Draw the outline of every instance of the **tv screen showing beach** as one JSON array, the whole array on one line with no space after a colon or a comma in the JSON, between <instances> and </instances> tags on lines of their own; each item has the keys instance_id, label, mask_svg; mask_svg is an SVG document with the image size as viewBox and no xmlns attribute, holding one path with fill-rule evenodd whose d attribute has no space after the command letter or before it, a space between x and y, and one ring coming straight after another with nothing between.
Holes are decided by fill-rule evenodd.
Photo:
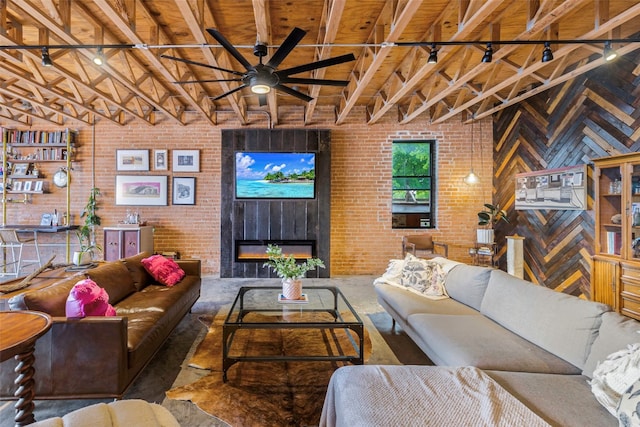
<instances>
[{"instance_id":1,"label":"tv screen showing beach","mask_svg":"<svg viewBox=\"0 0 640 427\"><path fill-rule=\"evenodd\" d=\"M236 152L235 176L236 198L311 199L315 198L315 153L294 153L256 152Z\"/></svg>"}]
</instances>

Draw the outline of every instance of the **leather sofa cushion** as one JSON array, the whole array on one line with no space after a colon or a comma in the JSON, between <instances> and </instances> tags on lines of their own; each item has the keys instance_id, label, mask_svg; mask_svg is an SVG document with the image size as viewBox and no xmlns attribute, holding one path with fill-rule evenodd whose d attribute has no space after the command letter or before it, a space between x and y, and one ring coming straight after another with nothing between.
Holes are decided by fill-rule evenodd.
<instances>
[{"instance_id":1,"label":"leather sofa cushion","mask_svg":"<svg viewBox=\"0 0 640 427\"><path fill-rule=\"evenodd\" d=\"M134 281L125 264L119 261L109 262L100 265L94 269L87 270L85 274L94 281L101 287L105 289L109 295L109 303L114 305L132 293L136 291Z\"/></svg>"},{"instance_id":2,"label":"leather sofa cushion","mask_svg":"<svg viewBox=\"0 0 640 427\"><path fill-rule=\"evenodd\" d=\"M83 279L82 274L76 274L57 283L43 289L31 292L25 293L23 300L25 305L28 310L32 310L44 312L54 317L65 317L66 303L68 297L71 290L76 283Z\"/></svg>"},{"instance_id":3,"label":"leather sofa cushion","mask_svg":"<svg viewBox=\"0 0 640 427\"><path fill-rule=\"evenodd\" d=\"M122 261L125 265L129 271L133 279L135 288L139 291L146 287L154 281L151 275L147 271L142 264L141 260L148 257L152 255L148 252L142 252L136 255L122 259Z\"/></svg>"},{"instance_id":4,"label":"leather sofa cushion","mask_svg":"<svg viewBox=\"0 0 640 427\"><path fill-rule=\"evenodd\" d=\"M606 305L585 300L520 279L500 270L493 270L481 307L481 312L504 327L574 365L582 370L601 323L603 313L611 310Z\"/></svg>"}]
</instances>

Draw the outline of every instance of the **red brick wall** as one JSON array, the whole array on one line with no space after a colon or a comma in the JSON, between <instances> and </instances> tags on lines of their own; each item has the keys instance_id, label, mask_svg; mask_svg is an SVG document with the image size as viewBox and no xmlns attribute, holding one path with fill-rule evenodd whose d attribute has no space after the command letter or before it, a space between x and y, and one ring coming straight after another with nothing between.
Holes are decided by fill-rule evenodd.
<instances>
[{"instance_id":1,"label":"red brick wall","mask_svg":"<svg viewBox=\"0 0 640 427\"><path fill-rule=\"evenodd\" d=\"M471 167L471 126L456 122L433 126L426 120L400 126L390 114L386 121L373 125L364 124L364 109L356 111L349 122L339 126L332 125L333 111L319 109L314 127L332 130L332 178L331 231L331 255L332 275L361 274L380 274L386 268L388 259L401 257L401 235L422 232L418 230L391 230L391 142L396 139L436 139L438 160L437 219L438 228L430 231L435 238L449 243L450 258L469 262L468 249L475 239L476 213L484 203L491 200L492 186L492 131L491 118L474 124L475 155L473 168L481 178L481 185L470 187L461 181ZM191 123L184 127L164 118L155 126L133 122L124 127L103 121L96 122L94 139L92 127L68 126L79 131L77 156L72 173L71 211L73 224L80 224L80 214L92 185L92 146L95 141L95 184L102 192L99 203L103 226L113 226L123 219L129 206L115 206L116 149L158 149L169 149L169 159L173 149L200 149L200 173L174 173L169 170L148 173L169 176L169 206L139 208L142 218L155 226L155 250L160 251L178 250L183 258L200 258L203 263L203 274L218 274L220 250L231 250L220 246L220 138L222 128L237 128L241 126L230 113L219 113L215 127L194 115ZM40 168L49 182L50 194L34 196L31 204L10 204L7 208L7 223L38 223L41 213L54 210L65 211L65 192L51 185L50 180L58 165L41 164ZM196 206L175 206L171 204L171 180L172 176L196 176ZM279 127L301 127L303 109L282 110ZM250 127L268 128L267 116L261 113L249 113ZM55 127L39 124L32 129L51 129ZM97 240L102 243L101 229Z\"/></svg>"}]
</instances>

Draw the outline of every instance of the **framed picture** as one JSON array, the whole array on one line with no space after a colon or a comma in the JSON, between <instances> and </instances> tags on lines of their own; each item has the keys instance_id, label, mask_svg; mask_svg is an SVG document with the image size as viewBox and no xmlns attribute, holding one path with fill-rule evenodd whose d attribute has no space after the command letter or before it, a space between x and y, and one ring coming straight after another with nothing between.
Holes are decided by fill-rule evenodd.
<instances>
[{"instance_id":1,"label":"framed picture","mask_svg":"<svg viewBox=\"0 0 640 427\"><path fill-rule=\"evenodd\" d=\"M116 205L160 206L167 206L167 176L120 175L116 175Z\"/></svg>"},{"instance_id":2,"label":"framed picture","mask_svg":"<svg viewBox=\"0 0 640 427\"><path fill-rule=\"evenodd\" d=\"M568 167L516 174L515 197L515 210L539 209L552 210L587 210L587 169L585 164Z\"/></svg>"},{"instance_id":3,"label":"framed picture","mask_svg":"<svg viewBox=\"0 0 640 427\"><path fill-rule=\"evenodd\" d=\"M165 149L161 150L153 150L154 166L154 170L168 170L168 150Z\"/></svg>"},{"instance_id":4,"label":"framed picture","mask_svg":"<svg viewBox=\"0 0 640 427\"><path fill-rule=\"evenodd\" d=\"M199 150L172 150L172 168L173 172L199 172Z\"/></svg>"},{"instance_id":5,"label":"framed picture","mask_svg":"<svg viewBox=\"0 0 640 427\"><path fill-rule=\"evenodd\" d=\"M27 173L29 165L28 163L16 163L13 165L12 174L15 175L23 176L27 175Z\"/></svg>"},{"instance_id":6,"label":"framed picture","mask_svg":"<svg viewBox=\"0 0 640 427\"><path fill-rule=\"evenodd\" d=\"M34 186L34 191L37 192L42 192L43 190L43 181L35 181Z\"/></svg>"},{"instance_id":7,"label":"framed picture","mask_svg":"<svg viewBox=\"0 0 640 427\"><path fill-rule=\"evenodd\" d=\"M13 180L12 187L12 191L18 191L16 192L22 191L22 181L17 180Z\"/></svg>"},{"instance_id":8,"label":"framed picture","mask_svg":"<svg viewBox=\"0 0 640 427\"><path fill-rule=\"evenodd\" d=\"M22 190L26 192L28 192L32 191L32 181L24 181L23 183Z\"/></svg>"},{"instance_id":9,"label":"framed picture","mask_svg":"<svg viewBox=\"0 0 640 427\"><path fill-rule=\"evenodd\" d=\"M119 171L149 171L149 150L117 150L117 165L116 169Z\"/></svg>"},{"instance_id":10,"label":"framed picture","mask_svg":"<svg viewBox=\"0 0 640 427\"><path fill-rule=\"evenodd\" d=\"M195 205L195 189L196 191L195 183L196 179L193 177L174 177L173 180L173 201L172 201L174 205Z\"/></svg>"}]
</instances>

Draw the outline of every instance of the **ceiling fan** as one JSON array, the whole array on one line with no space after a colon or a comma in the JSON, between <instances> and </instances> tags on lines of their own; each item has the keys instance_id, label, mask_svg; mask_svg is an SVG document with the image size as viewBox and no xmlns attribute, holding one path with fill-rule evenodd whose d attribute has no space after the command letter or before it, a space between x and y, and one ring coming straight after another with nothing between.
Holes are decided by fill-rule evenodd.
<instances>
[{"instance_id":1,"label":"ceiling fan","mask_svg":"<svg viewBox=\"0 0 640 427\"><path fill-rule=\"evenodd\" d=\"M308 102L313 98L293 88L283 85L285 84L302 85L323 85L345 87L349 81L290 77L296 74L355 60L355 55L347 54L286 69L278 70L277 68L305 35L305 31L296 26L264 65L262 58L267 55L267 44L257 43L254 47L253 54L259 57L259 63L255 65L250 64L229 41L218 30L209 28L207 32L245 68L245 73L167 55L161 55L161 57L186 63L214 69L232 74L236 78L209 80L175 81L176 84L204 83L215 82L237 81L243 83L236 87L214 98L215 101L247 87L251 88L252 92L259 95L259 105L267 105L267 95L273 88Z\"/></svg>"}]
</instances>

